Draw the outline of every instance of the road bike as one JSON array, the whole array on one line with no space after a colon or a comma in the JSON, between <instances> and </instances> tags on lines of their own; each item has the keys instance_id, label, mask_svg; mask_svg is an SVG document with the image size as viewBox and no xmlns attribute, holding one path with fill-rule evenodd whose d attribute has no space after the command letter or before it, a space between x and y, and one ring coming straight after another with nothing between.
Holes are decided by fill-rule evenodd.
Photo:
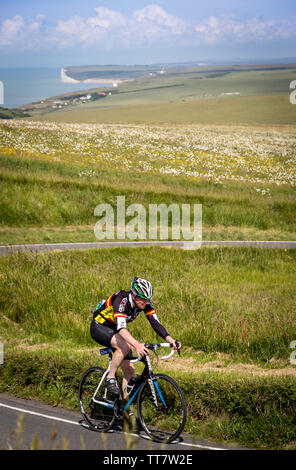
<instances>
[{"instance_id":1,"label":"road bike","mask_svg":"<svg viewBox=\"0 0 296 470\"><path fill-rule=\"evenodd\" d=\"M112 357L112 348L103 348L99 350L101 355L109 355L109 366L106 370L97 366L92 367L85 371L81 379L78 392L79 403L81 412L90 429L100 432L106 432L112 429L117 421L127 417L132 404L136 402L137 406L138 421L145 432L153 441L169 443L177 439L183 431L186 420L186 403L182 390L173 378L165 374L153 372L149 355L141 356L137 358L131 358L132 364L140 361L144 363L144 369L135 382L126 400L123 399L122 390L117 397L111 396L105 385L105 380L110 369ZM160 343L158 344L145 344L147 348L155 352L160 348L171 347L172 351L166 356L162 356L164 360L169 359L175 352L170 343Z\"/></svg>"}]
</instances>

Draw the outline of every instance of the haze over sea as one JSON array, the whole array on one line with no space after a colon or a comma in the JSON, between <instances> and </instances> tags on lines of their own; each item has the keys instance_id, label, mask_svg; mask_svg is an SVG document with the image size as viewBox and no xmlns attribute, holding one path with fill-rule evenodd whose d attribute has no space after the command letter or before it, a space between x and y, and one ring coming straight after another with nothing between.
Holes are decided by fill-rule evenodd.
<instances>
[{"instance_id":1,"label":"haze over sea","mask_svg":"<svg viewBox=\"0 0 296 470\"><path fill-rule=\"evenodd\" d=\"M65 83L61 82L61 67L44 67L42 68L0 68L0 81L2 81L4 86L4 102L1 106L8 108L13 108L49 97L68 92L103 87L103 84L79 83Z\"/></svg>"}]
</instances>

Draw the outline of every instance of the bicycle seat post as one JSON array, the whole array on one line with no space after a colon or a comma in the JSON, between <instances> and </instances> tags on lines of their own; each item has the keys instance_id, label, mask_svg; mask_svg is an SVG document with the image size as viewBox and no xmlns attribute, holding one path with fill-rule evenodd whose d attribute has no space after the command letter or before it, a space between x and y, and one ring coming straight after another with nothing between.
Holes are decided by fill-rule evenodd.
<instances>
[{"instance_id":1,"label":"bicycle seat post","mask_svg":"<svg viewBox=\"0 0 296 470\"><path fill-rule=\"evenodd\" d=\"M108 369L108 373L111 367L112 357L112 349L110 348L108 348L108 359L109 363L107 371Z\"/></svg>"},{"instance_id":2,"label":"bicycle seat post","mask_svg":"<svg viewBox=\"0 0 296 470\"><path fill-rule=\"evenodd\" d=\"M108 373L111 367L112 356L113 352L112 354L112 349L110 348L103 348L101 349L100 350L100 355L104 355L108 354L108 358L109 364L107 371Z\"/></svg>"}]
</instances>

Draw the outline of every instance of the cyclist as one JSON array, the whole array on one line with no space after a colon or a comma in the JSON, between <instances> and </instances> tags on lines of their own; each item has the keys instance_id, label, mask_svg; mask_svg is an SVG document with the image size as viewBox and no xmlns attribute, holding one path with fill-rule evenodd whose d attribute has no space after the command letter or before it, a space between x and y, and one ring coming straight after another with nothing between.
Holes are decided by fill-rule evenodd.
<instances>
[{"instance_id":1,"label":"cyclist","mask_svg":"<svg viewBox=\"0 0 296 470\"><path fill-rule=\"evenodd\" d=\"M134 373L134 365L130 362L131 354L131 347L134 347L139 357L150 353L143 343L136 340L127 330L127 323L132 321L143 311L152 327L158 335L170 343L175 350L180 349L181 343L176 344L176 342L169 334L163 325L159 322L152 303L150 300L153 294L153 289L150 282L136 276L131 283L130 291L120 290L113 294L106 300L102 300L93 312L93 318L90 329L91 337L98 343L104 346L113 348L113 355L110 370L106 380L106 384L107 388L112 395L119 395L119 387L115 375L119 366L121 366L123 373L122 389L125 395L126 386Z\"/></svg>"}]
</instances>

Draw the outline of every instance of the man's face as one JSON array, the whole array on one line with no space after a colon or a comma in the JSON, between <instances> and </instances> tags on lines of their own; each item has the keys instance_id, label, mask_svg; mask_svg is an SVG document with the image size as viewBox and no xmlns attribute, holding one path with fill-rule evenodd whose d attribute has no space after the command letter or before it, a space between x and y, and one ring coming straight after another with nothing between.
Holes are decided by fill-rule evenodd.
<instances>
[{"instance_id":1,"label":"man's face","mask_svg":"<svg viewBox=\"0 0 296 470\"><path fill-rule=\"evenodd\" d=\"M136 296L134 296L134 300L137 307L141 309L144 309L147 304L149 304L150 301L148 299L144 299L140 297Z\"/></svg>"}]
</instances>

